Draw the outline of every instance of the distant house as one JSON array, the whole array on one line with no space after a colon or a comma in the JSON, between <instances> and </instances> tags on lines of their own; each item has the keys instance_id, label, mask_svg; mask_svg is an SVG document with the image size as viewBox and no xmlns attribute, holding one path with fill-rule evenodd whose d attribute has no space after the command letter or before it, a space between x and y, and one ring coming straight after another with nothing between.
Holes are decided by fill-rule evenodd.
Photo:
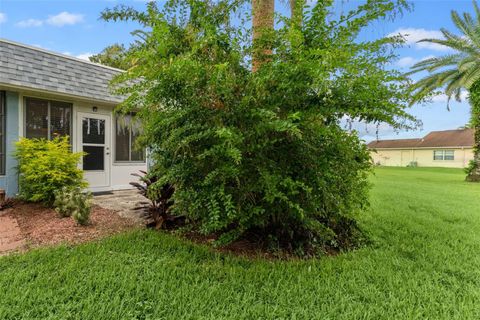
<instances>
[{"instance_id":1,"label":"distant house","mask_svg":"<svg viewBox=\"0 0 480 320\"><path fill-rule=\"evenodd\" d=\"M406 166L411 164L415 164L422 167L453 167L462 168L467 166L470 160L473 160L474 129L460 129L458 130L434 131L419 139L408 139L380 140L369 142L368 147L371 151L371 155L375 164L386 166Z\"/></svg>"},{"instance_id":2,"label":"distant house","mask_svg":"<svg viewBox=\"0 0 480 320\"><path fill-rule=\"evenodd\" d=\"M12 155L14 144L20 137L51 139L56 136L70 136L73 150L87 153L80 165L92 191L105 191L130 188L129 182L133 179L130 174L139 170L146 170L147 166L145 150L138 150L134 147L136 138L141 129L130 115L120 117L114 113L114 108L124 99L109 92L109 81L123 71L38 48L0 39L0 188L5 190L10 197L18 191L18 176L15 168L17 164Z\"/></svg>"}]
</instances>

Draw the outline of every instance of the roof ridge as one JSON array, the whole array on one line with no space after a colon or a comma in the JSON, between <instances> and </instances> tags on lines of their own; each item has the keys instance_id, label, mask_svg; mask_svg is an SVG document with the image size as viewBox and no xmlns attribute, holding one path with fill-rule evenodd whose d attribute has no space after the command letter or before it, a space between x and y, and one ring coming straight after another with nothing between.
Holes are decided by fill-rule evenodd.
<instances>
[{"instance_id":1,"label":"roof ridge","mask_svg":"<svg viewBox=\"0 0 480 320\"><path fill-rule=\"evenodd\" d=\"M438 130L430 131L427 135L434 132L444 132L455 131L459 131L474 130L473 128L457 128L459 129L454 129L442 130Z\"/></svg>"},{"instance_id":2,"label":"roof ridge","mask_svg":"<svg viewBox=\"0 0 480 320\"><path fill-rule=\"evenodd\" d=\"M79 62L96 66L103 68L121 72L125 72L125 70L120 69L108 66L93 62L85 60L72 56L65 54L60 53L50 50L34 46L21 43L11 40L3 38L0 38L0 42L2 42L14 45L19 46L36 51L38 51L49 54L76 61Z\"/></svg>"}]
</instances>

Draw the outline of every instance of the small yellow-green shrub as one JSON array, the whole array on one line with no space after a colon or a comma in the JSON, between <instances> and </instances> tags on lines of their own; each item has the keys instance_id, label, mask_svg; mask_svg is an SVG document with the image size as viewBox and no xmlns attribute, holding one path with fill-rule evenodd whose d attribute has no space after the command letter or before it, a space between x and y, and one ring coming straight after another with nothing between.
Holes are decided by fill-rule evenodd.
<instances>
[{"instance_id":1,"label":"small yellow-green shrub","mask_svg":"<svg viewBox=\"0 0 480 320\"><path fill-rule=\"evenodd\" d=\"M89 223L90 216L92 205L92 201L91 203L92 196L90 192L84 192L81 188L77 187L72 188L65 186L60 189L55 191L55 200L53 204L58 214L63 217L67 217L72 216L77 223L81 225L85 225Z\"/></svg>"},{"instance_id":2,"label":"small yellow-green shrub","mask_svg":"<svg viewBox=\"0 0 480 320\"><path fill-rule=\"evenodd\" d=\"M18 161L19 183L19 194L22 199L34 202L45 202L48 206L52 204L55 198L54 194L56 190L60 190L65 186L72 188L76 187L85 188L87 184L83 177L83 171L77 167L82 156L82 152L74 153L71 150L68 137L62 137L51 140L41 139L31 139L23 138L16 143L16 147L15 156Z\"/></svg>"}]
</instances>

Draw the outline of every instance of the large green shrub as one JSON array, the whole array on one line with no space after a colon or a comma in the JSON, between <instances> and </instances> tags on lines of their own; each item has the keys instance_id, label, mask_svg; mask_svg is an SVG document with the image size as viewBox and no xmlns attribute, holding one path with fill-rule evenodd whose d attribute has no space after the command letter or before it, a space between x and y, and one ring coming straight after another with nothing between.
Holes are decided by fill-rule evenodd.
<instances>
[{"instance_id":1,"label":"large green shrub","mask_svg":"<svg viewBox=\"0 0 480 320\"><path fill-rule=\"evenodd\" d=\"M72 153L68 138L64 137L56 138L50 141L45 139L31 139L23 138L16 143L15 157L18 159L19 187L20 197L28 201L39 202L43 202L49 205L53 203L55 197L54 192L67 185L70 188L85 188L88 184L84 181L82 170L78 168L78 164L82 156L82 153Z\"/></svg>"},{"instance_id":2,"label":"large green shrub","mask_svg":"<svg viewBox=\"0 0 480 320\"><path fill-rule=\"evenodd\" d=\"M144 143L151 148L159 188L167 183L175 186L173 212L186 215L193 226L203 232L220 234L220 243L226 243L250 231L273 239L281 246L301 250L329 246L342 248L354 245L358 230L355 217L368 205L368 176L371 166L368 151L355 132L349 133L340 124L345 119L353 119L376 123L385 122L397 128L414 124L414 119L405 112L409 99L407 81L400 73L384 67L393 57L389 49L400 40L391 38L372 41L356 41L357 35L368 22L387 16L395 7L394 1L370 1L351 12L336 18L329 14L331 1L318 1L311 10L303 10L302 24L294 24L284 17L279 18L278 28L267 37L273 51L257 72L251 72L251 45L249 23L232 23L233 11L241 16L244 8L238 1L193 1L169 1L162 12L151 2L146 13L129 8L122 7L102 13L106 20L137 20L147 28L127 58L135 62L133 67L115 79L118 92L130 96L122 106L125 111L137 110L145 125Z\"/></svg>"}]
</instances>

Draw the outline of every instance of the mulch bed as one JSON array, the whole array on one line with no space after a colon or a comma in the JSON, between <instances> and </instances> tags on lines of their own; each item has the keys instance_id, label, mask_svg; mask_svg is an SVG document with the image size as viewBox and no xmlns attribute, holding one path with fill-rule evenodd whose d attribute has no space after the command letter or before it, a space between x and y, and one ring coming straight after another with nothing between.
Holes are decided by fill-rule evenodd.
<instances>
[{"instance_id":1,"label":"mulch bed","mask_svg":"<svg viewBox=\"0 0 480 320\"><path fill-rule=\"evenodd\" d=\"M3 211L2 214L11 216L15 218L28 245L33 247L66 243L72 244L85 242L97 239L131 229L139 227L134 221L126 218L120 217L116 212L96 206L93 207L90 218L90 224L85 226L78 225L71 217L61 218L55 211L40 204L33 203L15 202L12 207Z\"/></svg>"}]
</instances>

